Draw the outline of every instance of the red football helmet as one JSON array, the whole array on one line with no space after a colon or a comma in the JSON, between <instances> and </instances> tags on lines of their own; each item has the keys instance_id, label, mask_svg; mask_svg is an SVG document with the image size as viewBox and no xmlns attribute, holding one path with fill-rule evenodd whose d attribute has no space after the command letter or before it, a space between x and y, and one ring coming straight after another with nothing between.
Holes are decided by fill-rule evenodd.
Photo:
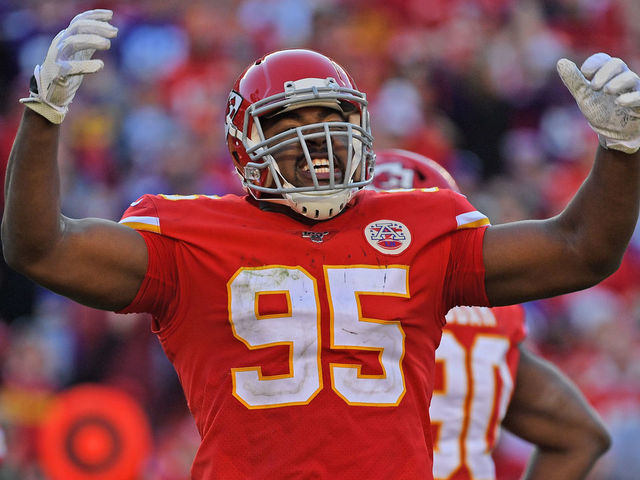
<instances>
[{"instance_id":1,"label":"red football helmet","mask_svg":"<svg viewBox=\"0 0 640 480\"><path fill-rule=\"evenodd\" d=\"M444 189L450 189L460 193L459 188L452 176L446 169L432 159L416 153L400 149L390 149L377 152L376 157L375 177L372 186L377 190L405 189L437 187Z\"/></svg>"},{"instance_id":2,"label":"red football helmet","mask_svg":"<svg viewBox=\"0 0 640 480\"><path fill-rule=\"evenodd\" d=\"M355 192L372 181L374 158L366 97L364 93L358 91L354 82L344 69L328 57L310 50L292 49L271 53L254 62L239 76L229 96L226 118L226 138L237 171L242 178L244 187L256 198L288 205L295 211L310 218L322 220L335 216L342 210ZM322 122L289 129L270 138L265 138L260 118L271 117L276 114L307 106L321 106L341 111L345 122ZM299 143L314 181L312 186L297 187L288 182L280 172L274 154L293 143ZM319 183L306 142L314 139L326 139L329 179L327 184ZM347 158L336 162L332 144L337 141L347 146ZM342 177L334 175L334 169L344 168Z\"/></svg>"}]
</instances>

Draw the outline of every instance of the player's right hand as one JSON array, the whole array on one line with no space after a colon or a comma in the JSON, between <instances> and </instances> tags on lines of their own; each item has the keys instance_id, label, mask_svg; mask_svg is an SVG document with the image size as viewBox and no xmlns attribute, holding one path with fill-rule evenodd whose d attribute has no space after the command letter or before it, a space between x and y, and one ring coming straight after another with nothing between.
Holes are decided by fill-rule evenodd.
<instances>
[{"instance_id":1,"label":"player's right hand","mask_svg":"<svg viewBox=\"0 0 640 480\"><path fill-rule=\"evenodd\" d=\"M58 33L51 43L43 63L35 67L30 89L30 96L19 101L46 118L54 124L61 124L85 74L94 73L102 69L104 64L100 59L90 59L96 50L106 50L110 48L110 39L117 35L117 28L109 23L113 15L112 10L97 9L84 12L74 17L67 28Z\"/></svg>"},{"instance_id":2,"label":"player's right hand","mask_svg":"<svg viewBox=\"0 0 640 480\"><path fill-rule=\"evenodd\" d=\"M620 58L613 58L604 53L598 53L591 56L585 61L580 69L572 62L566 59L558 60L557 69L562 80L573 96L582 112L593 129L598 134L600 142L604 147L630 153L634 153L640 149L640 79Z\"/></svg>"}]
</instances>

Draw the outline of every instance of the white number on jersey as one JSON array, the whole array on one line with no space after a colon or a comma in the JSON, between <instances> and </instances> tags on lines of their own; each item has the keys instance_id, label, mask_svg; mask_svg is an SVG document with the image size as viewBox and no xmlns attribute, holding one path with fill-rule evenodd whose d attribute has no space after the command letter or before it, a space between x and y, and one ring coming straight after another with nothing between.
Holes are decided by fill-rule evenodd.
<instances>
[{"instance_id":1,"label":"white number on jersey","mask_svg":"<svg viewBox=\"0 0 640 480\"><path fill-rule=\"evenodd\" d=\"M234 335L250 349L264 348L277 345L289 345L289 374L264 377L260 366L232 369L233 395L248 408L266 408L309 403L322 388L320 352L320 307L317 280L300 267L271 266L259 268L242 268L228 282L230 321ZM382 370L382 375L365 375L361 373L361 365L347 364L331 364L332 389L347 402L354 405L387 406L397 405L404 395L405 385L402 367L405 335L399 322L395 322L363 317L360 306L360 295L384 295L408 297L408 268L400 266L392 267L364 266L344 267L325 266L325 279L330 309L332 349L354 349L378 351ZM284 294L288 304L288 313L260 317L257 304L259 296L270 293Z\"/></svg>"},{"instance_id":2,"label":"white number on jersey","mask_svg":"<svg viewBox=\"0 0 640 480\"><path fill-rule=\"evenodd\" d=\"M439 479L447 479L462 466L466 465L474 479L486 480L495 478L495 469L488 442L489 435L494 434L500 419L504 417L513 386L513 381L506 360L506 354L510 345L508 339L502 336L483 334L477 334L471 348L467 350L456 338L452 332L444 331L440 345L436 352L436 360L443 363L444 391L434 391L430 409L431 422L439 426L438 438L434 438L434 478ZM503 384L499 393L496 379L496 374Z\"/></svg>"}]
</instances>

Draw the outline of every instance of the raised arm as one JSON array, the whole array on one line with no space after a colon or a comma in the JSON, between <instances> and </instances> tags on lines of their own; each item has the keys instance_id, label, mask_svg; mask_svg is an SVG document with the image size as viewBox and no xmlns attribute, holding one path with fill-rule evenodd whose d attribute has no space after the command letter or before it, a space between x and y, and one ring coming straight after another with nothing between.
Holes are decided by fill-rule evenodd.
<instances>
[{"instance_id":1,"label":"raised arm","mask_svg":"<svg viewBox=\"0 0 640 480\"><path fill-rule=\"evenodd\" d=\"M521 358L518 368L514 393L502 425L517 436L534 444L535 449L523 478L529 480L544 480L552 478L556 480L576 480L585 478L597 460L610 446L610 437L600 418L575 385L553 365L521 347Z\"/></svg>"},{"instance_id":2,"label":"raised arm","mask_svg":"<svg viewBox=\"0 0 640 480\"><path fill-rule=\"evenodd\" d=\"M619 59L613 59L605 54L595 54L584 62L581 72L571 61L563 59L558 62L558 70L563 81L572 94L592 128L598 133L600 144L592 170L575 196L560 215L546 220L517 222L490 227L486 233L484 243L485 280L488 298L493 305L503 305L556 295L589 287L604 279L618 268L637 221L640 202L640 156L637 152L640 145L640 79Z\"/></svg>"},{"instance_id":3,"label":"raised arm","mask_svg":"<svg viewBox=\"0 0 640 480\"><path fill-rule=\"evenodd\" d=\"M56 36L42 65L36 67L29 98L20 100L27 106L10 155L5 184L5 208L2 221L2 240L5 259L11 267L51 290L93 307L114 310L121 309L133 300L146 272L147 252L144 240L137 232L111 221L96 219L73 220L62 215L60 209L60 192L57 155L60 124L64 117L84 74L96 72L102 68L102 61L90 59L95 50L110 48L110 39L116 35L117 29L109 24L112 12L105 10L92 10L76 16L67 28Z\"/></svg>"}]
</instances>

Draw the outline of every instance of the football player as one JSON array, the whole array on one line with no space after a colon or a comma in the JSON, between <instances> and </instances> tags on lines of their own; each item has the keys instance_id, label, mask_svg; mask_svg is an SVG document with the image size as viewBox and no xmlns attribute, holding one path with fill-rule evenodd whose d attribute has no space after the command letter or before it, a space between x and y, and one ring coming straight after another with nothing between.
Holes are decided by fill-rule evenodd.
<instances>
[{"instance_id":1,"label":"football player","mask_svg":"<svg viewBox=\"0 0 640 480\"><path fill-rule=\"evenodd\" d=\"M206 196L146 195L132 203L119 223L98 219L70 219L60 212L57 152L60 127L84 75L101 70L103 61L91 58L95 51L108 49L116 33L110 10L90 10L77 16L55 37L42 64L35 68L29 96L21 101L27 106L10 155L2 231L4 254L10 266L50 289L89 306L121 312L150 312L153 317L152 327L177 372L202 439L192 469L192 478L432 478L432 448L428 408L435 372L435 346L439 344L445 315L454 305L505 305L586 288L616 271L638 217L640 125L635 121L640 99L637 76L620 60L601 53L589 58L580 70L568 59L558 61L559 74L601 139L593 171L565 211L551 219L494 226L462 196L449 190L379 193L362 188L372 181L374 158L366 98L345 70L325 55L302 49L276 51L253 62L238 78L228 99L225 137L248 195Z\"/></svg>"},{"instance_id":2,"label":"football player","mask_svg":"<svg viewBox=\"0 0 640 480\"><path fill-rule=\"evenodd\" d=\"M584 479L595 462L608 448L611 440L603 422L575 385L553 365L535 355L522 344L525 334L524 308L519 305L499 307L455 307L447 313L441 342L436 351L436 378L430 410L434 449L434 477L438 480L496 479L492 453L498 438L500 422L516 435L533 443L535 447L526 478L567 480ZM378 190L425 188L443 188L459 192L459 187L449 172L433 160L417 153L399 149L390 149L376 152L376 174L372 186Z\"/></svg>"}]
</instances>

